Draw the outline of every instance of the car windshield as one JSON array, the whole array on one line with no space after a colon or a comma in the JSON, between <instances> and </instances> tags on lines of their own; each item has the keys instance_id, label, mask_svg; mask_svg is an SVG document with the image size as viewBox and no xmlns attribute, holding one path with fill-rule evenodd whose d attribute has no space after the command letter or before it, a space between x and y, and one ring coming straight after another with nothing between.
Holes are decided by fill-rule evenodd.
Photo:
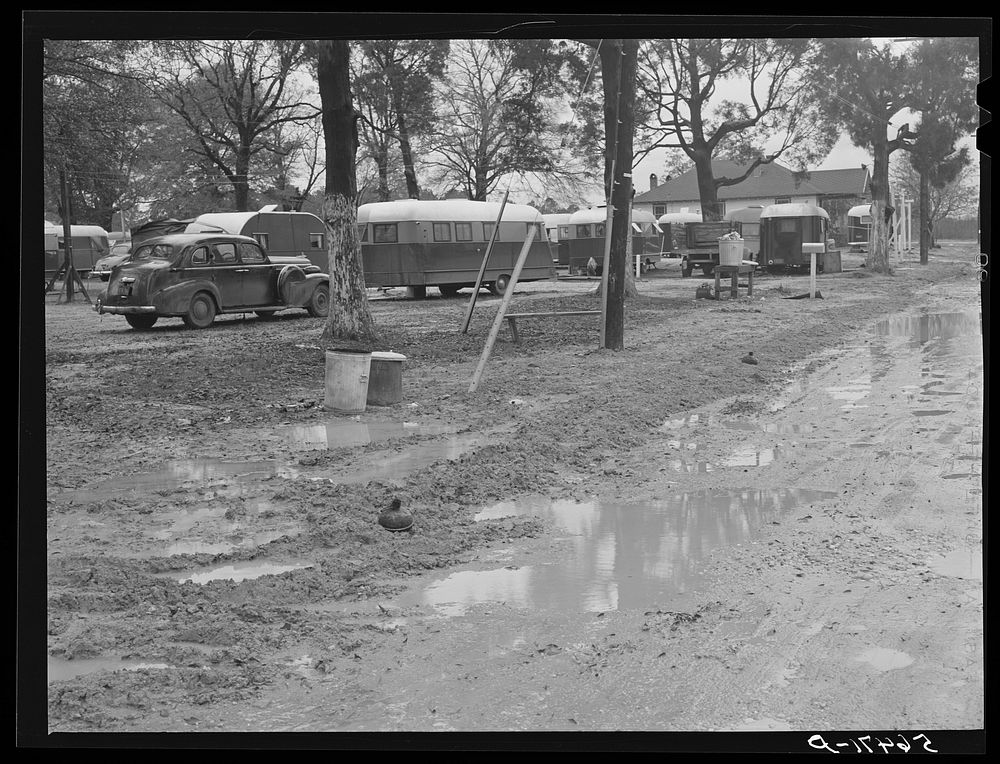
<instances>
[{"instance_id":1,"label":"car windshield","mask_svg":"<svg viewBox=\"0 0 1000 764\"><path fill-rule=\"evenodd\" d=\"M169 260L173 257L174 249L170 244L155 244L153 245L146 245L138 247L132 256L132 260L150 260L154 259L161 260Z\"/></svg>"}]
</instances>

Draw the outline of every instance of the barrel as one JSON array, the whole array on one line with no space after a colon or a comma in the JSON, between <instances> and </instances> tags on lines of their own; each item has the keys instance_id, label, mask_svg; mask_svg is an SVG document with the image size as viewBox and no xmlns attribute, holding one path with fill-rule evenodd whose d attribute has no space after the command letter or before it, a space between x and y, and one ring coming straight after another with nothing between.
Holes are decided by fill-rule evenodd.
<instances>
[{"instance_id":1,"label":"barrel","mask_svg":"<svg viewBox=\"0 0 1000 764\"><path fill-rule=\"evenodd\" d=\"M368 392L372 352L348 349L333 349L326 352L325 384L325 407L339 413L359 413L365 411Z\"/></svg>"},{"instance_id":2,"label":"barrel","mask_svg":"<svg viewBox=\"0 0 1000 764\"><path fill-rule=\"evenodd\" d=\"M396 404L402 401L402 367L406 357L401 354L393 352L382 352L376 351L371 354L371 365L370 378L367 393L367 403L376 406L388 406Z\"/></svg>"}]
</instances>

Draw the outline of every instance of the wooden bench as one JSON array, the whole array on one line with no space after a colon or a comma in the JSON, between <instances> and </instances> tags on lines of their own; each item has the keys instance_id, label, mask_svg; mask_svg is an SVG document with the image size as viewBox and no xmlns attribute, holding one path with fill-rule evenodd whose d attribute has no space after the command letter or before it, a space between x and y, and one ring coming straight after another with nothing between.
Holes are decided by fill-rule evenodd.
<instances>
[{"instance_id":1,"label":"wooden bench","mask_svg":"<svg viewBox=\"0 0 1000 764\"><path fill-rule=\"evenodd\" d=\"M730 289L730 295L735 299L738 295L738 279L740 275L748 275L748 281L747 296L752 296L755 265L719 265L714 267L714 299L719 300L721 291L720 284L721 277L724 275L730 276L731 280Z\"/></svg>"},{"instance_id":2,"label":"wooden bench","mask_svg":"<svg viewBox=\"0 0 1000 764\"><path fill-rule=\"evenodd\" d=\"M589 315L601 315L601 310L582 310L578 311L544 312L520 313L514 313L506 314L504 317L508 322L514 342L519 343L519 337L516 324L516 319L523 318L536 318L560 316Z\"/></svg>"}]
</instances>

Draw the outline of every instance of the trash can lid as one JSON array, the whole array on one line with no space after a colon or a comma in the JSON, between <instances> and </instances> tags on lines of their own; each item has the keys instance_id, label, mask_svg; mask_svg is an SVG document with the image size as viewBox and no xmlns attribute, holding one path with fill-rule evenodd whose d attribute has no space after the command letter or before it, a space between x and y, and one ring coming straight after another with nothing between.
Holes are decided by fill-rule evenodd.
<instances>
[{"instance_id":1,"label":"trash can lid","mask_svg":"<svg viewBox=\"0 0 1000 764\"><path fill-rule=\"evenodd\" d=\"M389 351L372 351L372 359L375 360L401 361L406 360L406 356L401 354Z\"/></svg>"}]
</instances>

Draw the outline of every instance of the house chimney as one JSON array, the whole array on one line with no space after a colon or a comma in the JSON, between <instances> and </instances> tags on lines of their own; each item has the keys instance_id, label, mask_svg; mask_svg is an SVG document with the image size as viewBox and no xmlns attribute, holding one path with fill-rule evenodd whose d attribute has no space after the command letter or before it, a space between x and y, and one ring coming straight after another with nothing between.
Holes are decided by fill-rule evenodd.
<instances>
[{"instance_id":1,"label":"house chimney","mask_svg":"<svg viewBox=\"0 0 1000 764\"><path fill-rule=\"evenodd\" d=\"M655 173L651 173L649 177L649 184L650 190L655 189L658 185L658 179Z\"/></svg>"}]
</instances>

